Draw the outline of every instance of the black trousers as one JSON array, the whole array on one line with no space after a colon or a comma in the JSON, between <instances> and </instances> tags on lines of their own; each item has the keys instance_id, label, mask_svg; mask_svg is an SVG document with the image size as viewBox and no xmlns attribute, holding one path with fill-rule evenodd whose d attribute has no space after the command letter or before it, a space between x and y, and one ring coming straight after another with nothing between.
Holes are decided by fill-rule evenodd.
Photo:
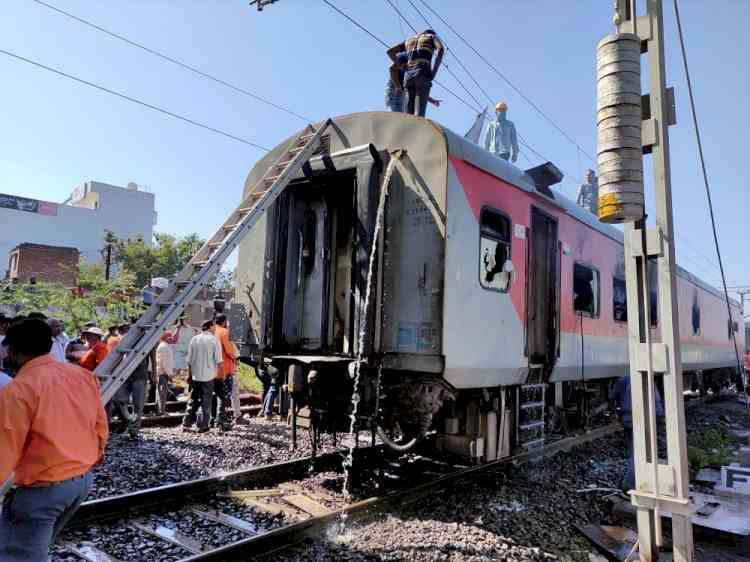
<instances>
[{"instance_id":1,"label":"black trousers","mask_svg":"<svg viewBox=\"0 0 750 562\"><path fill-rule=\"evenodd\" d=\"M432 82L427 76L418 76L408 80L405 85L406 95L407 99L406 104L406 113L424 117L426 113L426 109L431 88Z\"/></svg>"},{"instance_id":2,"label":"black trousers","mask_svg":"<svg viewBox=\"0 0 750 562\"><path fill-rule=\"evenodd\" d=\"M196 423L198 411L200 410L201 414L198 426L201 429L207 429L209 426L211 399L214 388L214 380L206 381L197 381L193 380L189 401L186 413L183 419L183 427L190 427Z\"/></svg>"},{"instance_id":3,"label":"black trousers","mask_svg":"<svg viewBox=\"0 0 750 562\"><path fill-rule=\"evenodd\" d=\"M217 400L216 411L212 411L214 418L219 425L226 429L231 423L232 418L231 409L231 397L233 377L228 377L224 379L214 379L214 387L213 391Z\"/></svg>"}]
</instances>

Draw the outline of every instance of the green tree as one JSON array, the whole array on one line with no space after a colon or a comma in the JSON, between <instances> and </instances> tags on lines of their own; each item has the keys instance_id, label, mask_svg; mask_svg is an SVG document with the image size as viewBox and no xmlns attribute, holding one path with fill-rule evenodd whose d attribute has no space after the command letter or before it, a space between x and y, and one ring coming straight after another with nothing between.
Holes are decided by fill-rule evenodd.
<instances>
[{"instance_id":1,"label":"green tree","mask_svg":"<svg viewBox=\"0 0 750 562\"><path fill-rule=\"evenodd\" d=\"M140 294L132 274L124 272L109 281L105 280L103 266L80 263L79 267L78 280L78 287L72 290L61 285L41 282L7 285L0 292L0 304L10 305L19 314L28 314L32 312L39 312L58 318L64 323L66 331L70 334L76 333L85 322L94 322L101 327L119 323L139 315L142 310Z\"/></svg>"},{"instance_id":2,"label":"green tree","mask_svg":"<svg viewBox=\"0 0 750 562\"><path fill-rule=\"evenodd\" d=\"M160 233L154 234L154 245L148 245L142 237L124 240L115 238L110 231L106 233L105 244L113 244L113 261L119 266L120 270L133 275L137 286L142 287L147 285L153 277L172 277L184 267L205 242L197 234L193 233L181 238L168 234Z\"/></svg>"}]
</instances>

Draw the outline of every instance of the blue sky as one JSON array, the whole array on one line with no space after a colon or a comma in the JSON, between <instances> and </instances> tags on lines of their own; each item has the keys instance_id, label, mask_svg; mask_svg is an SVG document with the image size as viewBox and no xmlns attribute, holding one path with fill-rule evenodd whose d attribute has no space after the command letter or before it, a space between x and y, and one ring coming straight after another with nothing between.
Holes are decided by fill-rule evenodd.
<instances>
[{"instance_id":1,"label":"blue sky","mask_svg":"<svg viewBox=\"0 0 750 562\"><path fill-rule=\"evenodd\" d=\"M132 181L149 186L156 194L159 232L210 234L238 202L246 175L262 151L121 100L0 54L0 108L0 191L54 201L63 201L75 184L91 179L122 185ZM259 13L244 0L120 0L116 1L48 0L51 4L257 93L312 119L382 107L388 61L382 47L319 0L281 0ZM468 39L589 154L595 154L595 45L611 28L611 0L433 1L429 4ZM192 74L28 0L4 0L0 28L0 47L271 148L305 122ZM750 2L739 0L682 0L682 14L729 285L750 284L750 263L747 252L750 199L744 176L750 118L746 96L750 83L746 49L737 46L750 18ZM716 285L719 279L670 1L666 3L668 82L676 87L678 124L671 129L675 220L679 263ZM510 117L530 144L567 173L562 190L573 195L585 168L594 164L437 21L430 22L493 98L508 100ZM410 32L385 0L331 0L388 43L395 43ZM475 112L437 87L432 92L445 103L430 116L462 134L470 125ZM414 26L426 27L407 0L394 0ZM476 98L484 102L483 95L454 62L453 68ZM464 98L470 98L444 69L439 78ZM538 163L538 158L527 151L518 164Z\"/></svg>"}]
</instances>

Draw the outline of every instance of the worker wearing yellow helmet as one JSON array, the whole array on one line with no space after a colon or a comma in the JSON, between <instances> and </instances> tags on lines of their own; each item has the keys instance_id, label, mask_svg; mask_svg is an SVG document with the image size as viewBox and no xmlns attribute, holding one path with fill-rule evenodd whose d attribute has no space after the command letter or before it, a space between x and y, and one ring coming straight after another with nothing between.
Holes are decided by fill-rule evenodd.
<instances>
[{"instance_id":1,"label":"worker wearing yellow helmet","mask_svg":"<svg viewBox=\"0 0 750 562\"><path fill-rule=\"evenodd\" d=\"M490 123L484 144L485 149L502 158L513 162L517 162L518 152L518 145L516 128L513 122L507 119L507 115L508 105L505 101L500 101L495 105L496 119Z\"/></svg>"}]
</instances>

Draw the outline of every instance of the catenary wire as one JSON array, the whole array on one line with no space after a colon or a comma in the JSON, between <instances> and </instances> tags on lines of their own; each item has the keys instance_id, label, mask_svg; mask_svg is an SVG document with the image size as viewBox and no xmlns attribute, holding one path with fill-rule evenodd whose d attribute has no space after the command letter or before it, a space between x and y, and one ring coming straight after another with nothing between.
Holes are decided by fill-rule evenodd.
<instances>
[{"instance_id":1,"label":"catenary wire","mask_svg":"<svg viewBox=\"0 0 750 562\"><path fill-rule=\"evenodd\" d=\"M733 320L730 302L718 237L709 181L706 167L692 86L679 8L677 0L673 0L676 21L684 70L688 89L692 118L706 194L715 248L719 265L729 319L729 330L732 336L737 363L738 373L742 373L742 367ZM750 409L750 401L747 408Z\"/></svg>"},{"instance_id":2,"label":"catenary wire","mask_svg":"<svg viewBox=\"0 0 750 562\"><path fill-rule=\"evenodd\" d=\"M43 64L36 61L6 50L0 48L0 53L15 59L26 63L101 91L166 115L203 129L210 131L239 142L267 152L271 149L258 144L220 129L211 126L146 102L81 78L75 76L58 69Z\"/></svg>"},{"instance_id":3,"label":"catenary wire","mask_svg":"<svg viewBox=\"0 0 750 562\"><path fill-rule=\"evenodd\" d=\"M309 123L315 121L311 119L301 115L288 108L273 102L258 95L250 91L199 69L175 58L98 25L92 22L61 9L42 0L31 0L36 3L87 26L169 62L209 80L213 81L244 95L288 114Z\"/></svg>"},{"instance_id":4,"label":"catenary wire","mask_svg":"<svg viewBox=\"0 0 750 562\"><path fill-rule=\"evenodd\" d=\"M386 48L391 47L384 41L375 35L361 24L340 9L328 0L322 0L326 5L349 21L354 25ZM481 109L475 106L454 92L439 81L435 80L433 81L444 90L475 112L480 113Z\"/></svg>"},{"instance_id":5,"label":"catenary wire","mask_svg":"<svg viewBox=\"0 0 750 562\"><path fill-rule=\"evenodd\" d=\"M479 108L481 108L482 104L472 93L452 70L447 62L443 62L443 65L448 73L451 75L472 100L476 103ZM385 0L403 21L410 27L415 34L418 33L416 28L402 13L392 0ZM450 52L450 49L446 47L446 51Z\"/></svg>"},{"instance_id":6,"label":"catenary wire","mask_svg":"<svg viewBox=\"0 0 750 562\"><path fill-rule=\"evenodd\" d=\"M471 50L484 62L523 99L539 114L564 136L570 142L592 161L596 160L587 152L567 133L549 116L535 103L527 96L494 65L485 57L449 23L439 14L424 0L420 0L425 7L431 12L467 46Z\"/></svg>"}]
</instances>

